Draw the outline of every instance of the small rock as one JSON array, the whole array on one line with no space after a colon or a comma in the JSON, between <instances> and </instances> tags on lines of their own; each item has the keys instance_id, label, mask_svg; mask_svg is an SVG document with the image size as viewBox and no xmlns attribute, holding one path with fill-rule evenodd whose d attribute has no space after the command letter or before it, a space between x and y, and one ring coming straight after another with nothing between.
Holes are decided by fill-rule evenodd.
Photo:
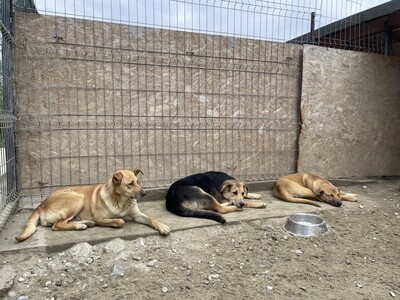
<instances>
[{"instance_id":1,"label":"small rock","mask_svg":"<svg viewBox=\"0 0 400 300\"><path fill-rule=\"evenodd\" d=\"M212 274L208 276L208 280L210 281L215 280L220 278L220 275L218 274Z\"/></svg>"},{"instance_id":2,"label":"small rock","mask_svg":"<svg viewBox=\"0 0 400 300\"><path fill-rule=\"evenodd\" d=\"M355 285L359 288L362 288L363 286L363 285L358 283Z\"/></svg>"},{"instance_id":3,"label":"small rock","mask_svg":"<svg viewBox=\"0 0 400 300\"><path fill-rule=\"evenodd\" d=\"M20 295L22 296L17 297L17 300L28 300L29 298L29 296L24 295Z\"/></svg>"},{"instance_id":4,"label":"small rock","mask_svg":"<svg viewBox=\"0 0 400 300\"><path fill-rule=\"evenodd\" d=\"M0 295L1 295L6 292L12 287L14 279L16 276L16 274L15 269L8 265L5 265L0 268Z\"/></svg>"},{"instance_id":5,"label":"small rock","mask_svg":"<svg viewBox=\"0 0 400 300\"><path fill-rule=\"evenodd\" d=\"M298 255L300 255L304 253L300 250L298 249L296 250L292 250L292 252Z\"/></svg>"},{"instance_id":6,"label":"small rock","mask_svg":"<svg viewBox=\"0 0 400 300\"><path fill-rule=\"evenodd\" d=\"M154 260L150 260L147 264L148 267L154 267L157 261L156 259L152 259Z\"/></svg>"},{"instance_id":7,"label":"small rock","mask_svg":"<svg viewBox=\"0 0 400 300\"><path fill-rule=\"evenodd\" d=\"M10 290L7 294L8 297L11 298L15 298L16 296L16 292L12 290Z\"/></svg>"},{"instance_id":8,"label":"small rock","mask_svg":"<svg viewBox=\"0 0 400 300\"><path fill-rule=\"evenodd\" d=\"M363 185L362 188L363 189L367 189L367 186Z\"/></svg>"},{"instance_id":9,"label":"small rock","mask_svg":"<svg viewBox=\"0 0 400 300\"><path fill-rule=\"evenodd\" d=\"M272 286L267 286L267 290L271 290L269 291L273 290L273 287Z\"/></svg>"},{"instance_id":10,"label":"small rock","mask_svg":"<svg viewBox=\"0 0 400 300\"><path fill-rule=\"evenodd\" d=\"M62 286L62 280L57 280L55 283L56 286Z\"/></svg>"},{"instance_id":11,"label":"small rock","mask_svg":"<svg viewBox=\"0 0 400 300\"><path fill-rule=\"evenodd\" d=\"M123 240L119 238L115 238L104 245L104 248L106 252L113 253L118 253L126 249L126 242Z\"/></svg>"},{"instance_id":12,"label":"small rock","mask_svg":"<svg viewBox=\"0 0 400 300\"><path fill-rule=\"evenodd\" d=\"M266 227L274 231L276 231L276 230L271 224L267 224L269 225L266 225Z\"/></svg>"},{"instance_id":13,"label":"small rock","mask_svg":"<svg viewBox=\"0 0 400 300\"><path fill-rule=\"evenodd\" d=\"M140 246L144 247L145 246L145 242L143 238L141 237L135 240L135 242Z\"/></svg>"},{"instance_id":14,"label":"small rock","mask_svg":"<svg viewBox=\"0 0 400 300\"><path fill-rule=\"evenodd\" d=\"M362 209L365 207L363 205L359 205L359 208Z\"/></svg>"},{"instance_id":15,"label":"small rock","mask_svg":"<svg viewBox=\"0 0 400 300\"><path fill-rule=\"evenodd\" d=\"M139 256L132 256L132 260L136 261L140 261L143 259Z\"/></svg>"},{"instance_id":16,"label":"small rock","mask_svg":"<svg viewBox=\"0 0 400 300\"><path fill-rule=\"evenodd\" d=\"M114 265L113 270L111 274L111 276L118 277L123 277L125 273L125 271L127 267L127 263L124 261L118 260Z\"/></svg>"},{"instance_id":17,"label":"small rock","mask_svg":"<svg viewBox=\"0 0 400 300\"><path fill-rule=\"evenodd\" d=\"M163 293L167 293L168 292L168 288L167 287L163 287L162 290Z\"/></svg>"},{"instance_id":18,"label":"small rock","mask_svg":"<svg viewBox=\"0 0 400 300\"><path fill-rule=\"evenodd\" d=\"M396 297L396 295L394 291L390 291L389 294L390 292L391 297Z\"/></svg>"},{"instance_id":19,"label":"small rock","mask_svg":"<svg viewBox=\"0 0 400 300\"><path fill-rule=\"evenodd\" d=\"M94 260L92 257L88 257L86 262L88 263L86 264L91 264L95 261Z\"/></svg>"},{"instance_id":20,"label":"small rock","mask_svg":"<svg viewBox=\"0 0 400 300\"><path fill-rule=\"evenodd\" d=\"M85 242L83 242L75 245L66 251L75 261L81 262L85 262L90 255L92 251L92 247L89 243Z\"/></svg>"}]
</instances>

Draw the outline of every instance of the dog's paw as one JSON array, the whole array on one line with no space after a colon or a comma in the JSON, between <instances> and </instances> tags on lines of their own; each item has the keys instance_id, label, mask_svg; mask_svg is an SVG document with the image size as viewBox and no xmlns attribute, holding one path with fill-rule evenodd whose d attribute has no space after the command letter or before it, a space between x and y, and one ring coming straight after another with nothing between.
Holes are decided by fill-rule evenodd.
<instances>
[{"instance_id":1,"label":"dog's paw","mask_svg":"<svg viewBox=\"0 0 400 300\"><path fill-rule=\"evenodd\" d=\"M78 223L80 224L75 224L75 229L78 230L86 230L88 226L87 225L83 223Z\"/></svg>"},{"instance_id":2,"label":"dog's paw","mask_svg":"<svg viewBox=\"0 0 400 300\"><path fill-rule=\"evenodd\" d=\"M267 204L263 202L263 203L260 204L259 208L266 208L267 206Z\"/></svg>"},{"instance_id":3,"label":"dog's paw","mask_svg":"<svg viewBox=\"0 0 400 300\"><path fill-rule=\"evenodd\" d=\"M95 222L91 221L86 221L84 224L88 225L86 226L90 228L95 226Z\"/></svg>"},{"instance_id":4,"label":"dog's paw","mask_svg":"<svg viewBox=\"0 0 400 300\"><path fill-rule=\"evenodd\" d=\"M166 235L171 231L169 227L167 225L160 223L159 223L157 228L156 229L161 233L159 234Z\"/></svg>"}]
</instances>

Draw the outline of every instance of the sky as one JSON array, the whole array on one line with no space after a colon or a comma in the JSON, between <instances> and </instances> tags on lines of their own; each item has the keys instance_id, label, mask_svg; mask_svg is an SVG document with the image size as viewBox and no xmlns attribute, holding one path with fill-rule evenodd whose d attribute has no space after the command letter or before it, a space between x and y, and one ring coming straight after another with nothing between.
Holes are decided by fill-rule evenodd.
<instances>
[{"instance_id":1,"label":"sky","mask_svg":"<svg viewBox=\"0 0 400 300\"><path fill-rule=\"evenodd\" d=\"M368 9L375 6L391 1L385 0L363 0L362 3L361 9L364 10Z\"/></svg>"},{"instance_id":2,"label":"sky","mask_svg":"<svg viewBox=\"0 0 400 300\"><path fill-rule=\"evenodd\" d=\"M330 23L383 3L388 0L251 0L35 0L36 6L40 13L51 15L59 15L69 17L91 19L99 21L169 29L174 30L183 30L204 33L280 41L285 41L309 32L311 11L316 13L316 29Z\"/></svg>"}]
</instances>

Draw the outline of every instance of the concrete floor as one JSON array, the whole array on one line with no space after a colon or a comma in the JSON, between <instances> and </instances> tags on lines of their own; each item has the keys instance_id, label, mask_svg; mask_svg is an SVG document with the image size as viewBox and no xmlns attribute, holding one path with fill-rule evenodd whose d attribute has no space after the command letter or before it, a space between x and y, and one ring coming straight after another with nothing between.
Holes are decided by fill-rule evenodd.
<instances>
[{"instance_id":1,"label":"concrete floor","mask_svg":"<svg viewBox=\"0 0 400 300\"><path fill-rule=\"evenodd\" d=\"M10 217L0 234L0 252L21 250L42 251L52 252L61 251L68 248L77 243L83 242L87 242L93 245L116 238L131 240L141 237L160 234L148 226L128 221L124 228L118 229L102 227L97 226L83 231L53 232L50 227L43 227L39 225L35 234L25 241L20 243L16 242L15 237L20 234L32 210L22 209ZM142 212L169 226L172 232L182 230L199 227L212 226L228 226L233 223L287 216L293 213L302 212L317 212L328 209L336 209L330 205L322 204L322 208L318 208L310 205L288 203L274 198L271 194L271 191L257 192L262 194L262 201L267 202L267 208L263 209L245 209L241 212L237 212L224 215L228 223L221 225L221 224L207 219L187 218L180 217L170 213L165 209L165 200L147 201L139 203L139 207Z\"/></svg>"}]
</instances>

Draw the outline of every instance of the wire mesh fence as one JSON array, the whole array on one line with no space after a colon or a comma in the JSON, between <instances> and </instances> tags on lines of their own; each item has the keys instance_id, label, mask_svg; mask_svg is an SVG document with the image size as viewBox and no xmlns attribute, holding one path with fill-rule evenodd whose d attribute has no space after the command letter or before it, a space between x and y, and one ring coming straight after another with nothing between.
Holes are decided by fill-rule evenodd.
<instances>
[{"instance_id":1,"label":"wire mesh fence","mask_svg":"<svg viewBox=\"0 0 400 300\"><path fill-rule=\"evenodd\" d=\"M103 182L111 173L120 168L140 167L145 174L141 184L146 188L164 188L180 177L196 172L220 169L249 182L263 181L296 171L297 144L300 122L299 105L301 86L301 46L287 41L310 32L311 13L315 13L317 27L341 17L345 8L347 16L360 9L360 1L341 0L342 6L333 9L335 1L223 1L99 0L77 1L55 0L20 0L15 2L16 71L15 82L17 102L16 113L18 118L17 147L19 187L23 196L21 203L28 206L34 205L56 187Z\"/></svg>"}]
</instances>

